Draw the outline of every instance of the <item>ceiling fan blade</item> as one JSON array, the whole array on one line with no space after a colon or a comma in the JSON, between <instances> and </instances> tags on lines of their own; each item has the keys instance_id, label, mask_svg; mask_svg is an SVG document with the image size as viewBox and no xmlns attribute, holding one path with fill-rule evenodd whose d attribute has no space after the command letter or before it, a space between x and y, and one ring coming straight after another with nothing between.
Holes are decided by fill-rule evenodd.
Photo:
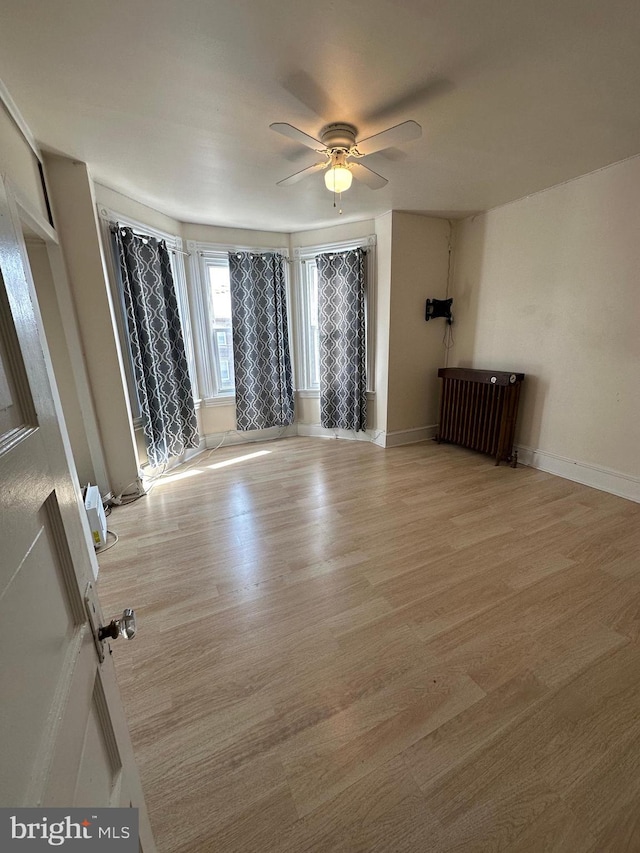
<instances>
[{"instance_id":1,"label":"ceiling fan blade","mask_svg":"<svg viewBox=\"0 0 640 853\"><path fill-rule=\"evenodd\" d=\"M288 123L279 122L270 124L269 127L273 130L310 148L314 150L324 149L324 147L321 142Z\"/></svg>"},{"instance_id":2,"label":"ceiling fan blade","mask_svg":"<svg viewBox=\"0 0 640 853\"><path fill-rule=\"evenodd\" d=\"M341 115L343 111L331 98L325 90L303 70L292 72L282 83L284 89L294 96L297 100L317 115L327 121L333 116Z\"/></svg>"},{"instance_id":3,"label":"ceiling fan blade","mask_svg":"<svg viewBox=\"0 0 640 853\"><path fill-rule=\"evenodd\" d=\"M364 156L419 138L422 134L422 128L416 121L409 120L388 129L365 139L357 142L357 149L360 154Z\"/></svg>"},{"instance_id":4,"label":"ceiling fan blade","mask_svg":"<svg viewBox=\"0 0 640 853\"><path fill-rule=\"evenodd\" d=\"M403 114L409 113L415 109L422 107L425 103L448 93L454 89L454 85L450 80L443 78L431 78L406 90L402 95L393 100L379 106L362 117L364 121L368 123L382 121Z\"/></svg>"},{"instance_id":5,"label":"ceiling fan blade","mask_svg":"<svg viewBox=\"0 0 640 853\"><path fill-rule=\"evenodd\" d=\"M349 166L352 173L353 177L365 184L372 189L378 189L383 187L388 183L387 179L365 166L358 162L350 162Z\"/></svg>"},{"instance_id":6,"label":"ceiling fan blade","mask_svg":"<svg viewBox=\"0 0 640 853\"><path fill-rule=\"evenodd\" d=\"M312 165L298 172L293 174L282 180L277 182L276 186L289 186L296 183L319 170L326 168L329 164L328 160L326 161L322 161Z\"/></svg>"}]
</instances>

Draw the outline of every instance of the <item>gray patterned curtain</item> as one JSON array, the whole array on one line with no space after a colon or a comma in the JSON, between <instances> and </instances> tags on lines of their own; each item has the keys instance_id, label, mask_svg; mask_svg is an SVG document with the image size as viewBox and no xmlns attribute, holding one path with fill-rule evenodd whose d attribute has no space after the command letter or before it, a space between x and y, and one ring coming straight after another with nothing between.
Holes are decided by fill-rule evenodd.
<instances>
[{"instance_id":1,"label":"gray patterned curtain","mask_svg":"<svg viewBox=\"0 0 640 853\"><path fill-rule=\"evenodd\" d=\"M149 462L153 467L165 463L170 457L181 455L186 449L198 447L199 441L195 409L168 250L164 241L135 235L130 227L113 228L119 258L128 331L137 391L141 409Z\"/></svg>"},{"instance_id":2,"label":"gray patterned curtain","mask_svg":"<svg viewBox=\"0 0 640 853\"><path fill-rule=\"evenodd\" d=\"M255 254L234 252L229 254L230 286L232 313L237 430L261 429L292 424L294 416L294 405L286 304L284 258L276 253Z\"/></svg>"},{"instance_id":3,"label":"gray patterned curtain","mask_svg":"<svg viewBox=\"0 0 640 853\"><path fill-rule=\"evenodd\" d=\"M365 303L366 287L364 250L356 249L348 252L325 254L316 257L318 276L318 293L321 425L326 428L339 428L365 432L367 424L366 397L366 344Z\"/></svg>"}]
</instances>

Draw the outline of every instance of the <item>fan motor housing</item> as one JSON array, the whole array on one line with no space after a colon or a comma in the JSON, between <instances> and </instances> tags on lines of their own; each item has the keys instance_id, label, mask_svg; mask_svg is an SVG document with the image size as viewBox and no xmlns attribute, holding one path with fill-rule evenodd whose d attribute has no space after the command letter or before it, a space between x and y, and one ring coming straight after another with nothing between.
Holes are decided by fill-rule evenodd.
<instances>
[{"instance_id":1,"label":"fan motor housing","mask_svg":"<svg viewBox=\"0 0 640 853\"><path fill-rule=\"evenodd\" d=\"M348 150L355 146L357 130L355 126L347 123L338 122L326 125L322 130L320 135L320 139L327 149L341 149Z\"/></svg>"}]
</instances>

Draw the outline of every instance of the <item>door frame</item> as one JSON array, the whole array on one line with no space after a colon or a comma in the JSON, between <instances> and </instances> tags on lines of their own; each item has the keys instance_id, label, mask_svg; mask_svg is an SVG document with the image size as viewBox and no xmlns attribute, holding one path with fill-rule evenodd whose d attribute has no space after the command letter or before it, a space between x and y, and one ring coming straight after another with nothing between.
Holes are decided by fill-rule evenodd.
<instances>
[{"instance_id":1,"label":"door frame","mask_svg":"<svg viewBox=\"0 0 640 853\"><path fill-rule=\"evenodd\" d=\"M10 178L5 178L4 183L7 196L13 198L21 225L27 226L45 244L56 297L62 321L66 345L70 355L75 385L82 411L83 424L96 482L103 497L110 494L110 482L100 436L98 424L87 370L83 356L83 347L80 335L77 314L70 287L64 258L57 233L45 218L31 206ZM50 374L56 376L47 352L45 356ZM23 259L30 271L28 256L23 246ZM40 331L42 335L43 325L40 318Z\"/></svg>"}]
</instances>

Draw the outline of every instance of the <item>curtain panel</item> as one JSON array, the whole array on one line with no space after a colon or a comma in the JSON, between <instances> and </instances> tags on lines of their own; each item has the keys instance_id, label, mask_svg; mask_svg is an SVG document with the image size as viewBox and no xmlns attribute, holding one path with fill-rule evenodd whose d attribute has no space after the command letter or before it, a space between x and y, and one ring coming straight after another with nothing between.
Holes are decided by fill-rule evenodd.
<instances>
[{"instance_id":1,"label":"curtain panel","mask_svg":"<svg viewBox=\"0 0 640 853\"><path fill-rule=\"evenodd\" d=\"M199 447L197 421L174 284L167 247L164 241L138 236L128 227L112 228L118 252L129 340L137 392L141 410L149 463L154 467L167 462L170 457L179 456L187 449Z\"/></svg>"},{"instance_id":2,"label":"curtain panel","mask_svg":"<svg viewBox=\"0 0 640 853\"><path fill-rule=\"evenodd\" d=\"M231 294L237 429L242 431L289 425L294 421L294 403L288 331L285 278L285 258L275 253L256 254L243 252L229 253L230 289Z\"/></svg>"},{"instance_id":3,"label":"curtain panel","mask_svg":"<svg viewBox=\"0 0 640 853\"><path fill-rule=\"evenodd\" d=\"M326 428L338 428L364 432L367 426L366 373L366 294L365 253L361 248L345 252L323 254L316 257L318 277L318 319L319 329L321 425Z\"/></svg>"}]
</instances>

